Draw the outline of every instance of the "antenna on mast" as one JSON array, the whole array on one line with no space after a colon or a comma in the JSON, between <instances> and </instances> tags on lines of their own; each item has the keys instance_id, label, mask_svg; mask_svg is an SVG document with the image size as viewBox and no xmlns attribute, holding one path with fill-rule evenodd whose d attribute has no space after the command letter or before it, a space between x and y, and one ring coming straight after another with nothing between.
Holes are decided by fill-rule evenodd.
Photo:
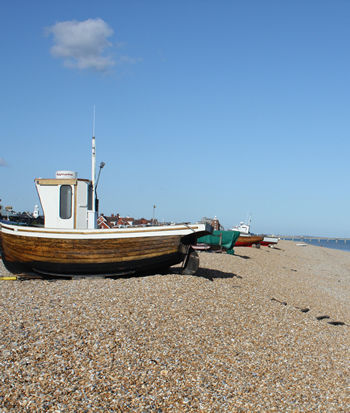
<instances>
[{"instance_id":1,"label":"antenna on mast","mask_svg":"<svg viewBox=\"0 0 350 413\"><path fill-rule=\"evenodd\" d=\"M96 154L95 131L95 104L93 107L93 113L92 136L92 149L91 172L91 180L92 192L91 190L92 201L91 210L88 211L88 228L97 228L97 217L98 211L97 186L99 181L101 170L105 165L104 161L100 163L100 168L96 182Z\"/></svg>"},{"instance_id":2,"label":"antenna on mast","mask_svg":"<svg viewBox=\"0 0 350 413\"><path fill-rule=\"evenodd\" d=\"M92 136L95 137L95 104L93 107L93 119L92 132Z\"/></svg>"},{"instance_id":3,"label":"antenna on mast","mask_svg":"<svg viewBox=\"0 0 350 413\"><path fill-rule=\"evenodd\" d=\"M95 133L95 104L93 107L93 119L92 140L92 162L91 171L92 191L92 196L93 202L92 209L95 213L96 208L95 203L95 190L96 170L96 154Z\"/></svg>"}]
</instances>

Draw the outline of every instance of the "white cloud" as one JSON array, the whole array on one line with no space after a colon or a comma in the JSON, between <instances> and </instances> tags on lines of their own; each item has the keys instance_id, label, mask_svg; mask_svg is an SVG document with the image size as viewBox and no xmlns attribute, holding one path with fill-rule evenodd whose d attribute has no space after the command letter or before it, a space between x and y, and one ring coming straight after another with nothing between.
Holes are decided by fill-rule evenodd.
<instances>
[{"instance_id":1,"label":"white cloud","mask_svg":"<svg viewBox=\"0 0 350 413\"><path fill-rule=\"evenodd\" d=\"M0 157L0 166L7 166L7 162L5 161L6 160Z\"/></svg>"},{"instance_id":2,"label":"white cloud","mask_svg":"<svg viewBox=\"0 0 350 413\"><path fill-rule=\"evenodd\" d=\"M97 18L83 21L78 21L74 20L70 21L59 22L54 25L47 28L47 33L53 35L54 43L51 49L52 55L57 58L62 58L66 67L82 69L92 69L98 71L105 71L115 64L113 58L109 55L103 55L104 51L113 45L107 39L114 34L113 30L103 19Z\"/></svg>"}]
</instances>

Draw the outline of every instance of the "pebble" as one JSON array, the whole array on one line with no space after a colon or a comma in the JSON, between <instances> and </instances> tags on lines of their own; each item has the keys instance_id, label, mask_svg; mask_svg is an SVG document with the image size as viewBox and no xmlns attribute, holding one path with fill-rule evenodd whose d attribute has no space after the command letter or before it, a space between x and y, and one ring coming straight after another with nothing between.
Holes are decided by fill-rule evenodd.
<instances>
[{"instance_id":1,"label":"pebble","mask_svg":"<svg viewBox=\"0 0 350 413\"><path fill-rule=\"evenodd\" d=\"M350 412L349 374L350 346L350 253L310 246L300 249L291 242L281 240L276 248L235 248L235 255L200 252L200 268L197 276L182 276L176 266L169 274L113 279L88 279L47 281L38 279L19 281L0 281L0 412L34 411L65 412L71 411L192 412L299 411ZM343 325L331 325L327 321L342 321ZM7 274L0 263L0 274ZM316 319L326 314L330 318Z\"/></svg>"}]
</instances>

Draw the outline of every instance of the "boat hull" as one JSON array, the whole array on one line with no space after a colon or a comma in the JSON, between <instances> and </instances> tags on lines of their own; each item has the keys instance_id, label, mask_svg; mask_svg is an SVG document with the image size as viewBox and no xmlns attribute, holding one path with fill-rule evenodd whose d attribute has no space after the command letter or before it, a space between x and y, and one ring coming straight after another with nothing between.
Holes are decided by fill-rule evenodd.
<instances>
[{"instance_id":1,"label":"boat hull","mask_svg":"<svg viewBox=\"0 0 350 413\"><path fill-rule=\"evenodd\" d=\"M274 237L264 236L263 240L261 241L261 245L266 246L273 246L277 244L279 239L276 237Z\"/></svg>"},{"instance_id":2,"label":"boat hull","mask_svg":"<svg viewBox=\"0 0 350 413\"><path fill-rule=\"evenodd\" d=\"M254 245L260 245L264 237L262 236L246 236L240 235L242 236L239 236L235 244L235 247L242 246L248 247Z\"/></svg>"},{"instance_id":3,"label":"boat hull","mask_svg":"<svg viewBox=\"0 0 350 413\"><path fill-rule=\"evenodd\" d=\"M7 225L2 225L3 260L8 269L13 272L33 271L46 274L63 275L124 274L160 270L181 262L184 258L188 250L188 246L194 243L197 237L207 232L206 228L180 227L155 227L147 229L123 230L67 231L61 231L27 228L17 228Z\"/></svg>"}]
</instances>

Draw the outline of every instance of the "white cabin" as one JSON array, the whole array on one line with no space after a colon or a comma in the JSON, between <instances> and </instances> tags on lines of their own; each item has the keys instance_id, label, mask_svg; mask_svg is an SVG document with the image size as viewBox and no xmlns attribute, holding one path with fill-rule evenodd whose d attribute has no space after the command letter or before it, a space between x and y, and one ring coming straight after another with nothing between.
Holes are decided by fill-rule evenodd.
<instances>
[{"instance_id":1,"label":"white cabin","mask_svg":"<svg viewBox=\"0 0 350 413\"><path fill-rule=\"evenodd\" d=\"M92 229L97 228L97 214L94 209L92 183L90 180L77 178L77 173L70 171L57 171L55 179L43 179L41 178L35 179L36 186L45 218L45 228L76 229Z\"/></svg>"},{"instance_id":2,"label":"white cabin","mask_svg":"<svg viewBox=\"0 0 350 413\"><path fill-rule=\"evenodd\" d=\"M241 223L237 226L234 226L231 230L238 231L242 234L247 234L247 236L250 232L250 223L246 224L243 222L239 222Z\"/></svg>"}]
</instances>

